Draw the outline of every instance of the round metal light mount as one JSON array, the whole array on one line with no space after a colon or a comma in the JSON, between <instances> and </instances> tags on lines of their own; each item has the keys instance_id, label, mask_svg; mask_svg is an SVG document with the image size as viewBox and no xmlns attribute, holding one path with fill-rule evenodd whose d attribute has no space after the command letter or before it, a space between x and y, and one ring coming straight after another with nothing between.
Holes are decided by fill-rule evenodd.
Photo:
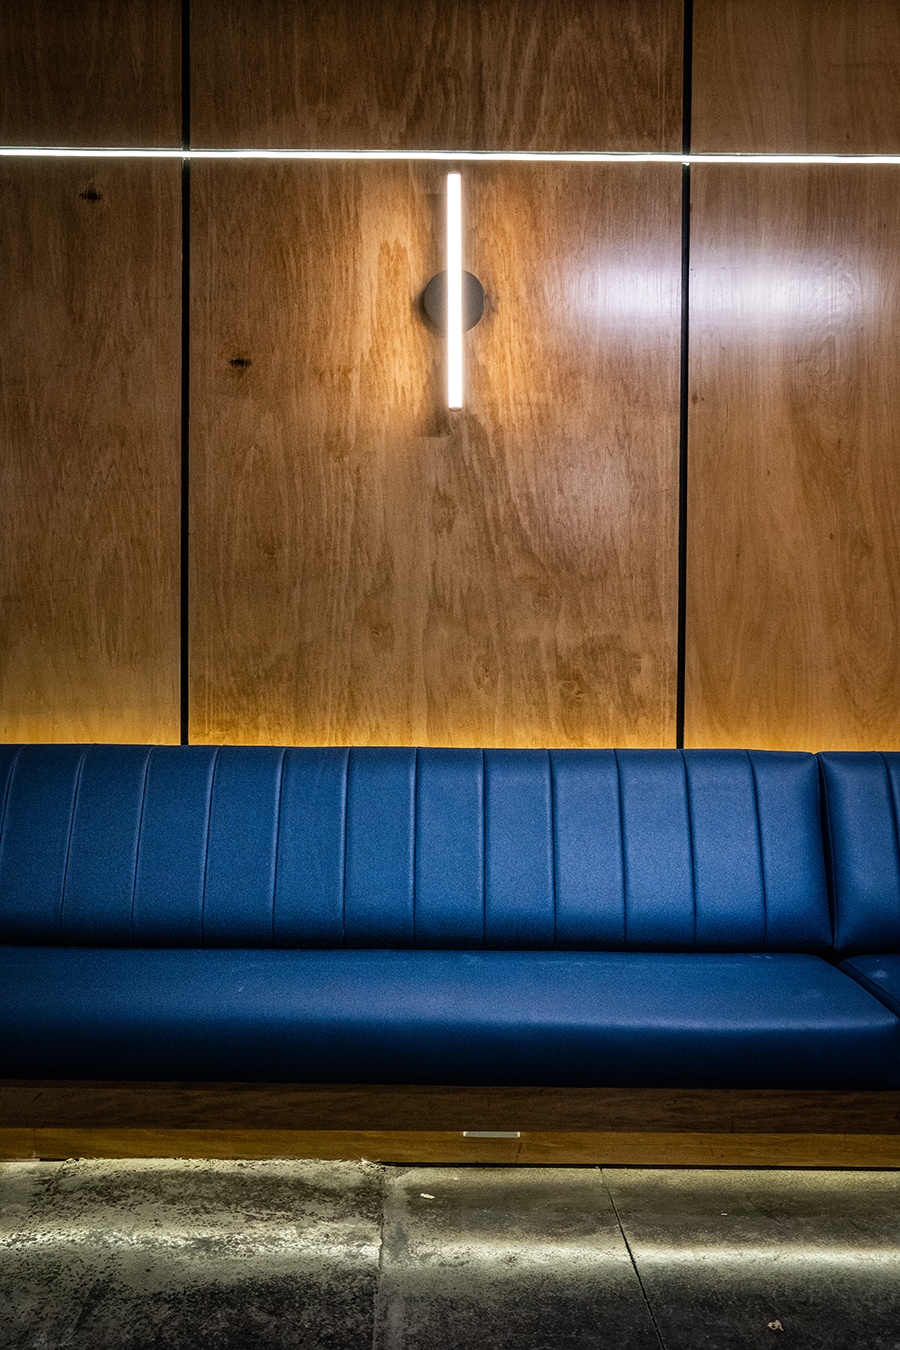
<instances>
[{"instance_id":1,"label":"round metal light mount","mask_svg":"<svg viewBox=\"0 0 900 1350\"><path fill-rule=\"evenodd\" d=\"M447 282L445 272L440 272L429 281L421 297L422 307L431 324L441 333L446 335ZM483 315L485 300L485 292L479 280L470 272L462 271L462 307L463 329L467 331L476 325Z\"/></svg>"}]
</instances>

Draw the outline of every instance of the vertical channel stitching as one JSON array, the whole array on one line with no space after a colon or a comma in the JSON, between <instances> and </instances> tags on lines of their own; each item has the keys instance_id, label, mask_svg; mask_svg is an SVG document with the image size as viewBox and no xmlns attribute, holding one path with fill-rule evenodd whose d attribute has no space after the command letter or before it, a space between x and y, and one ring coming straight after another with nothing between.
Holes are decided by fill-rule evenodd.
<instances>
[{"instance_id":1,"label":"vertical channel stitching","mask_svg":"<svg viewBox=\"0 0 900 1350\"><path fill-rule=\"evenodd\" d=\"M412 799L412 877L412 946L415 950L417 944L416 939L417 923L416 925L417 873L418 802L419 785L418 764L419 747L414 749L414 758L413 765L414 777Z\"/></svg>"},{"instance_id":2,"label":"vertical channel stitching","mask_svg":"<svg viewBox=\"0 0 900 1350\"><path fill-rule=\"evenodd\" d=\"M1 846L5 826L8 804L11 794L13 779L17 770L21 756L22 746L18 746L10 762L2 806L0 810L0 844Z\"/></svg>"},{"instance_id":3,"label":"vertical channel stitching","mask_svg":"<svg viewBox=\"0 0 900 1350\"><path fill-rule=\"evenodd\" d=\"M155 748L151 746L146 758L141 788L141 796L137 836L135 846L133 878L130 917L131 942L134 946L134 916L139 859L149 771Z\"/></svg>"},{"instance_id":4,"label":"vertical channel stitching","mask_svg":"<svg viewBox=\"0 0 900 1350\"><path fill-rule=\"evenodd\" d=\"M342 914L342 945L346 948L346 900L347 878L347 860L349 821L349 800L350 762L353 752L353 748L349 747L345 756L344 779L344 790L342 795L343 823L343 838L341 864Z\"/></svg>"},{"instance_id":5,"label":"vertical channel stitching","mask_svg":"<svg viewBox=\"0 0 900 1350\"><path fill-rule=\"evenodd\" d=\"M487 946L487 908L486 903L487 881L487 774L484 748L481 752L482 766L481 786L482 828L482 887L482 948Z\"/></svg>"},{"instance_id":6,"label":"vertical channel stitching","mask_svg":"<svg viewBox=\"0 0 900 1350\"><path fill-rule=\"evenodd\" d=\"M222 746L216 748L213 763L213 769L210 782L204 860L203 879L201 903L201 945L205 945L205 934L204 930L208 869L214 793L220 753Z\"/></svg>"},{"instance_id":7,"label":"vertical channel stitching","mask_svg":"<svg viewBox=\"0 0 900 1350\"><path fill-rule=\"evenodd\" d=\"M768 929L768 910L767 887L763 846L761 815L759 805L758 782L753 758L748 751L745 751L750 766L753 789L759 853L759 860L763 907L763 922L762 949L766 950Z\"/></svg>"},{"instance_id":8,"label":"vertical channel stitching","mask_svg":"<svg viewBox=\"0 0 900 1350\"><path fill-rule=\"evenodd\" d=\"M623 947L627 948L628 926L628 886L627 857L625 845L624 811L623 804L620 765L618 757L618 751L613 750L617 779L617 792L619 835L622 883L622 937Z\"/></svg>"},{"instance_id":9,"label":"vertical channel stitching","mask_svg":"<svg viewBox=\"0 0 900 1350\"><path fill-rule=\"evenodd\" d=\"M825 864L828 912L831 929L831 948L836 947L838 930L838 890L834 841L830 815L828 784L823 761L816 755L817 773L816 772L819 817L825 851Z\"/></svg>"},{"instance_id":10,"label":"vertical channel stitching","mask_svg":"<svg viewBox=\"0 0 900 1350\"><path fill-rule=\"evenodd\" d=\"M898 817L897 804L892 781L885 756L883 752L878 752L887 780L889 797L891 805L895 847L895 855L898 861L898 870L900 870L900 827L898 827Z\"/></svg>"},{"instance_id":11,"label":"vertical channel stitching","mask_svg":"<svg viewBox=\"0 0 900 1350\"><path fill-rule=\"evenodd\" d=\"M281 816L286 748L282 748L276 809L275 832L275 840L273 865L272 900L272 913L271 922L272 944L274 948L276 932L276 913L278 874L278 860L281 830Z\"/></svg>"},{"instance_id":12,"label":"vertical channel stitching","mask_svg":"<svg viewBox=\"0 0 900 1350\"><path fill-rule=\"evenodd\" d=\"M549 767L550 783L550 837L551 859L551 875L553 914L553 949L557 948L557 875L558 871L557 858L557 803L556 780L553 755L547 750Z\"/></svg>"},{"instance_id":13,"label":"vertical channel stitching","mask_svg":"<svg viewBox=\"0 0 900 1350\"><path fill-rule=\"evenodd\" d=\"M93 747L87 746L83 750L79 758L76 772L75 785L70 813L70 818L62 882L59 921L59 932L62 939L63 933L64 913L67 881L74 828L74 823L84 763L88 752Z\"/></svg>"},{"instance_id":14,"label":"vertical channel stitching","mask_svg":"<svg viewBox=\"0 0 900 1350\"><path fill-rule=\"evenodd\" d=\"M691 869L691 889L693 912L693 931L692 950L696 950L697 940L697 898L695 853L691 789L685 753L682 749L679 753L682 764L687 815L689 852Z\"/></svg>"},{"instance_id":15,"label":"vertical channel stitching","mask_svg":"<svg viewBox=\"0 0 900 1350\"><path fill-rule=\"evenodd\" d=\"M22 747L18 746L11 760L5 788L2 809L0 813L0 849L1 851L9 800L11 796L13 779L18 767L21 756ZM0 894L0 909L2 909L2 894Z\"/></svg>"}]
</instances>

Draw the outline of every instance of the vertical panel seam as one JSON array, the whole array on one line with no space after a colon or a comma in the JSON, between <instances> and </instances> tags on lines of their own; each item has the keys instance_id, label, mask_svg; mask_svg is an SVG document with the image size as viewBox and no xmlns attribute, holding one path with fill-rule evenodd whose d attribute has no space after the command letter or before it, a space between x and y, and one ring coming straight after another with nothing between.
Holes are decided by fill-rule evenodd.
<instances>
[{"instance_id":1,"label":"vertical panel seam","mask_svg":"<svg viewBox=\"0 0 900 1350\"><path fill-rule=\"evenodd\" d=\"M130 917L131 942L134 946L134 917L139 860L142 832L150 765L156 748L151 746L145 762L141 791L141 798L135 852Z\"/></svg>"},{"instance_id":2,"label":"vertical panel seam","mask_svg":"<svg viewBox=\"0 0 900 1350\"><path fill-rule=\"evenodd\" d=\"M627 948L628 932L628 881L627 858L625 843L624 818L620 765L618 751L613 751L617 777L617 795L620 853L622 869L622 934L623 946Z\"/></svg>"},{"instance_id":3,"label":"vertical panel seam","mask_svg":"<svg viewBox=\"0 0 900 1350\"><path fill-rule=\"evenodd\" d=\"M182 146L189 150L191 143L191 99L190 84L191 62L191 0L183 0L181 11L181 92Z\"/></svg>"},{"instance_id":4,"label":"vertical panel seam","mask_svg":"<svg viewBox=\"0 0 900 1350\"><path fill-rule=\"evenodd\" d=\"M182 185L181 332L181 406L180 429L181 444L180 467L180 608L179 711L180 717L179 740L182 745L189 744L190 735L190 407L190 161L182 160Z\"/></svg>"},{"instance_id":5,"label":"vertical panel seam","mask_svg":"<svg viewBox=\"0 0 900 1350\"><path fill-rule=\"evenodd\" d=\"M548 755L550 786L550 837L551 859L551 876L553 915L553 949L557 948L557 807L556 780L553 755L547 750Z\"/></svg>"},{"instance_id":6,"label":"vertical panel seam","mask_svg":"<svg viewBox=\"0 0 900 1350\"><path fill-rule=\"evenodd\" d=\"M181 415L180 428L181 442L180 475L181 508L180 517L180 698L180 743L187 745L190 737L190 647L189 640L190 602L190 279L190 160L185 157L182 161L181 185L182 189L181 350ZM191 109L190 82L191 55L190 48L191 0L183 0L181 36L182 147L189 150L191 141L190 115Z\"/></svg>"},{"instance_id":7,"label":"vertical panel seam","mask_svg":"<svg viewBox=\"0 0 900 1350\"><path fill-rule=\"evenodd\" d=\"M682 166L681 219L681 311L679 393L679 456L676 663L676 749L684 748L686 690L686 658L688 467L689 439L690 241L691 170L688 164ZM692 132L693 0L684 0L683 15L682 80L682 151L687 154L691 151Z\"/></svg>"},{"instance_id":8,"label":"vertical panel seam","mask_svg":"<svg viewBox=\"0 0 900 1350\"><path fill-rule=\"evenodd\" d=\"M878 752L887 781L892 813L892 818L894 834L895 854L897 860L898 872L900 872L900 825L898 825L898 815L897 806L892 779L888 767L884 752Z\"/></svg>"},{"instance_id":9,"label":"vertical panel seam","mask_svg":"<svg viewBox=\"0 0 900 1350\"><path fill-rule=\"evenodd\" d=\"M216 748L213 764L213 770L210 783L204 858L203 883L202 887L200 932L201 936L201 945L205 945L205 913L207 893L207 882L214 794L220 754L222 746Z\"/></svg>"},{"instance_id":10,"label":"vertical panel seam","mask_svg":"<svg viewBox=\"0 0 900 1350\"><path fill-rule=\"evenodd\" d=\"M64 915L68 875L72 842L74 831L74 822L77 806L84 763L89 750L93 746L85 746L79 758L76 774L76 780L71 809L62 883L59 922L59 929L60 937L63 936Z\"/></svg>"},{"instance_id":11,"label":"vertical panel seam","mask_svg":"<svg viewBox=\"0 0 900 1350\"><path fill-rule=\"evenodd\" d=\"M342 946L346 947L347 943L346 934L346 902L347 880L347 864L349 821L349 800L350 768L351 758L353 754L353 747L348 747L344 767L343 816L342 880Z\"/></svg>"},{"instance_id":12,"label":"vertical panel seam","mask_svg":"<svg viewBox=\"0 0 900 1350\"><path fill-rule=\"evenodd\" d=\"M689 391L690 193L691 174L689 165L683 165L681 201L681 311L679 397L679 491L677 583L676 682L676 748L683 749L686 693L686 625ZM682 56L682 151L686 154L691 151L692 128L693 0L684 0Z\"/></svg>"},{"instance_id":13,"label":"vertical panel seam","mask_svg":"<svg viewBox=\"0 0 900 1350\"><path fill-rule=\"evenodd\" d=\"M687 763L684 751L679 752L681 757L687 815L689 851L691 871L691 888L693 912L693 931L692 950L696 950L697 942L697 904L696 871L692 804L692 797Z\"/></svg>"},{"instance_id":14,"label":"vertical panel seam","mask_svg":"<svg viewBox=\"0 0 900 1350\"><path fill-rule=\"evenodd\" d=\"M686 643L688 475L689 425L690 255L690 226L691 172L689 164L682 167L681 312L681 343L679 381L679 456L676 667L676 749L683 749L686 693Z\"/></svg>"},{"instance_id":15,"label":"vertical panel seam","mask_svg":"<svg viewBox=\"0 0 900 1350\"><path fill-rule=\"evenodd\" d=\"M271 936L273 947L275 943L276 927L276 914L278 875L278 860L281 832L281 815L284 779L284 769L287 750L284 746L281 754L279 780L276 810L276 822L273 867L272 895Z\"/></svg>"},{"instance_id":16,"label":"vertical panel seam","mask_svg":"<svg viewBox=\"0 0 900 1350\"><path fill-rule=\"evenodd\" d=\"M693 38L693 0L684 0L683 19L683 58L682 81L682 153L689 153L691 149L692 131L692 92Z\"/></svg>"},{"instance_id":17,"label":"vertical panel seam","mask_svg":"<svg viewBox=\"0 0 900 1350\"><path fill-rule=\"evenodd\" d=\"M763 923L762 948L766 951L768 936L768 908L767 885L762 835L762 826L759 802L758 784L754 760L749 751L745 751L750 767L753 787L760 865L760 872L763 906Z\"/></svg>"}]
</instances>

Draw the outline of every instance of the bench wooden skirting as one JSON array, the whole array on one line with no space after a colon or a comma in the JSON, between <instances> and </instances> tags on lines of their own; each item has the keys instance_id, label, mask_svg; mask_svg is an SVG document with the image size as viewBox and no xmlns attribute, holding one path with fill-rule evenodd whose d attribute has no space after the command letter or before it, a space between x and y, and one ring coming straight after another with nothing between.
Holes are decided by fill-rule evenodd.
<instances>
[{"instance_id":1,"label":"bench wooden skirting","mask_svg":"<svg viewBox=\"0 0 900 1350\"><path fill-rule=\"evenodd\" d=\"M365 1159L394 1163L699 1166L900 1167L900 1093L760 1090L499 1088L411 1086L26 1081L0 1080L0 1158L132 1157Z\"/></svg>"}]
</instances>

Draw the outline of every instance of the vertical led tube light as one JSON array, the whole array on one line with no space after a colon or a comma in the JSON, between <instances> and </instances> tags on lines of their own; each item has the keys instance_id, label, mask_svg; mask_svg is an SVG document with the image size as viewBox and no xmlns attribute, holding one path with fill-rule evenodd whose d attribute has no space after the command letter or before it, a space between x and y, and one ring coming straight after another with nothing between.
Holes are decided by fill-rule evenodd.
<instances>
[{"instance_id":1,"label":"vertical led tube light","mask_svg":"<svg viewBox=\"0 0 900 1350\"><path fill-rule=\"evenodd\" d=\"M447 373L448 409L461 409L463 400L463 328L462 295L463 282L462 247L461 179L459 173L449 173L447 179L447 198L446 240L447 256L446 272L447 288Z\"/></svg>"}]
</instances>

